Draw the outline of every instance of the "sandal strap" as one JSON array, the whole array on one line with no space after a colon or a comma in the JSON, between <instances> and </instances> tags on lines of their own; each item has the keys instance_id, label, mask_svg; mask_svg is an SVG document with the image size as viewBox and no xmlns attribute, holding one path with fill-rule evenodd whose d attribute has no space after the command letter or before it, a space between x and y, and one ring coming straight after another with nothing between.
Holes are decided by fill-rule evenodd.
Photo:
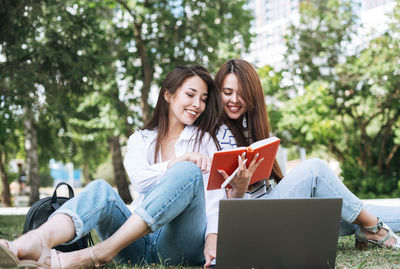
<instances>
[{"instance_id":1,"label":"sandal strap","mask_svg":"<svg viewBox=\"0 0 400 269\"><path fill-rule=\"evenodd\" d=\"M48 254L43 253L43 251L45 248L44 239L42 235L37 230L33 230L29 232L33 234L34 234L38 237L41 244L41 252L39 259L36 261L40 264L44 264L47 258L51 258L51 252Z\"/></svg>"},{"instance_id":2,"label":"sandal strap","mask_svg":"<svg viewBox=\"0 0 400 269\"><path fill-rule=\"evenodd\" d=\"M14 267L18 266L19 262L18 255L17 257L18 250L14 242L12 242L2 239L0 239L0 267L4 266L7 267Z\"/></svg>"},{"instance_id":3,"label":"sandal strap","mask_svg":"<svg viewBox=\"0 0 400 269\"><path fill-rule=\"evenodd\" d=\"M97 268L102 266L102 264L98 262L98 261L94 253L93 247L90 247L89 250L90 257L95 267Z\"/></svg>"},{"instance_id":4,"label":"sandal strap","mask_svg":"<svg viewBox=\"0 0 400 269\"><path fill-rule=\"evenodd\" d=\"M362 230L374 233L376 233L382 228L386 229L387 230L388 230L387 227L383 221L379 218L377 218L377 224L373 226L369 227L362 227Z\"/></svg>"},{"instance_id":5,"label":"sandal strap","mask_svg":"<svg viewBox=\"0 0 400 269\"><path fill-rule=\"evenodd\" d=\"M18 250L15 244L12 242L2 239L1 238L0 243L5 245L10 252L11 252L16 258L18 254Z\"/></svg>"},{"instance_id":6,"label":"sandal strap","mask_svg":"<svg viewBox=\"0 0 400 269\"><path fill-rule=\"evenodd\" d=\"M382 246L384 245L384 241L385 242L391 238L395 236L394 235L393 232L389 231L388 232L385 236L385 237L378 241L377 240L377 244Z\"/></svg>"},{"instance_id":7,"label":"sandal strap","mask_svg":"<svg viewBox=\"0 0 400 269\"><path fill-rule=\"evenodd\" d=\"M58 253L55 249L51 249L51 268L54 269L62 269L62 267L61 263L59 259Z\"/></svg>"}]
</instances>

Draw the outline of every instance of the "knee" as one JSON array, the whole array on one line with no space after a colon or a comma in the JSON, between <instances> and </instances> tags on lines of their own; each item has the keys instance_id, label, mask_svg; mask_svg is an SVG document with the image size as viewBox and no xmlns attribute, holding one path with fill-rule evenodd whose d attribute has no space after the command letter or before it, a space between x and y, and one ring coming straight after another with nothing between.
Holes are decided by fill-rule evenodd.
<instances>
[{"instance_id":1,"label":"knee","mask_svg":"<svg viewBox=\"0 0 400 269\"><path fill-rule=\"evenodd\" d=\"M201 183L203 179L201 170L200 169L197 165L192 162L186 161L182 162L179 162L173 166L174 171L182 178L187 180L194 181L199 181L199 183Z\"/></svg>"},{"instance_id":2,"label":"knee","mask_svg":"<svg viewBox=\"0 0 400 269\"><path fill-rule=\"evenodd\" d=\"M304 165L308 168L308 170L313 172L314 174L319 175L323 175L324 177L325 178L330 179L333 172L332 170L326 162L320 159L316 158L314 158L304 161Z\"/></svg>"},{"instance_id":3,"label":"knee","mask_svg":"<svg viewBox=\"0 0 400 269\"><path fill-rule=\"evenodd\" d=\"M85 189L88 191L92 190L94 190L92 191L98 195L104 194L108 195L110 192L115 193L114 189L112 187L109 183L102 179L96 179L88 184Z\"/></svg>"},{"instance_id":4,"label":"knee","mask_svg":"<svg viewBox=\"0 0 400 269\"><path fill-rule=\"evenodd\" d=\"M327 166L326 162L318 158L312 158L310 159L309 159L305 161L304 160L304 165L307 165L315 169L320 169L326 167L327 167Z\"/></svg>"},{"instance_id":5,"label":"knee","mask_svg":"<svg viewBox=\"0 0 400 269\"><path fill-rule=\"evenodd\" d=\"M87 188L91 187L94 188L94 187L98 188L102 188L111 187L108 182L107 182L103 179L98 179L91 181L87 186Z\"/></svg>"}]
</instances>

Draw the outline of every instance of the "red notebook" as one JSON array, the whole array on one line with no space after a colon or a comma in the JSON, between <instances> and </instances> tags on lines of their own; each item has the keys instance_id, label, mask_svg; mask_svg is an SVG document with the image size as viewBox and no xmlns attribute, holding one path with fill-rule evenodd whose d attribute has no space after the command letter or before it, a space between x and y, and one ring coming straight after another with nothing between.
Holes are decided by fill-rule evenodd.
<instances>
[{"instance_id":1,"label":"red notebook","mask_svg":"<svg viewBox=\"0 0 400 269\"><path fill-rule=\"evenodd\" d=\"M258 159L264 158L251 178L249 185L259 181L267 179L271 173L275 158L280 143L280 139L275 136L255 142L247 147L239 147L234 149L224 150L214 153L212 162L207 190L220 189L222 184L224 183L224 177L216 170L220 169L225 170L229 176L238 168L238 156L245 152L247 161L246 166L248 167L255 154L259 153ZM226 187L231 188L229 184Z\"/></svg>"}]
</instances>

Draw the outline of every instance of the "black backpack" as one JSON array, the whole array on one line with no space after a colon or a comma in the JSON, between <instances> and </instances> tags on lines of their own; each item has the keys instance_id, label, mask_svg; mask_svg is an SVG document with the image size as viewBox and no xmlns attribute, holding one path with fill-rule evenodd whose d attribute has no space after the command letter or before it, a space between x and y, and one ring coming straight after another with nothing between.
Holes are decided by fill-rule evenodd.
<instances>
[{"instance_id":1,"label":"black backpack","mask_svg":"<svg viewBox=\"0 0 400 269\"><path fill-rule=\"evenodd\" d=\"M74 197L74 192L71 186L64 182L62 182L57 185L55 189L52 197L47 197L39 200L32 205L29 210L26 216L23 232L24 234L30 230L38 228L42 224L47 221L48 217L55 211L64 203L71 198ZM90 233L89 233L74 243L69 245L61 245L54 247L56 250L64 252L69 252L81 249L86 248L90 245L93 245L93 241ZM69 197L57 197L57 188L62 185L67 185L69 192Z\"/></svg>"}]
</instances>

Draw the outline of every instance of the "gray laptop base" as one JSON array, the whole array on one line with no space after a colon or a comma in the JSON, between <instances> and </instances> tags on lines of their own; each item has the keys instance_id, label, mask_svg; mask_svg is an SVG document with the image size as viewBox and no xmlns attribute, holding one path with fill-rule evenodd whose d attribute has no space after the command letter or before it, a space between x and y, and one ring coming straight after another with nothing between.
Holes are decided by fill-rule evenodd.
<instances>
[{"instance_id":1,"label":"gray laptop base","mask_svg":"<svg viewBox=\"0 0 400 269\"><path fill-rule=\"evenodd\" d=\"M334 268L335 264L342 200L335 198L310 198L306 199L262 199L252 200L238 199L220 200L216 268L220 269L281 268Z\"/></svg>"}]
</instances>

